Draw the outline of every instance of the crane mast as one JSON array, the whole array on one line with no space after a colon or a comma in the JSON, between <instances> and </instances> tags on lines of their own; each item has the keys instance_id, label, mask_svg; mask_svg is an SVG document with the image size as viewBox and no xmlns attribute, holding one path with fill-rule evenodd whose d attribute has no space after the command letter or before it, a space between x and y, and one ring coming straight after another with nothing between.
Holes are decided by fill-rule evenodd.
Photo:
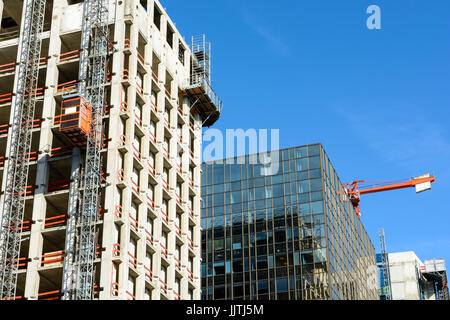
<instances>
[{"instance_id":1,"label":"crane mast","mask_svg":"<svg viewBox=\"0 0 450 320\"><path fill-rule=\"evenodd\" d=\"M41 34L43 30L46 0L29 0L24 2L25 7L25 15L23 22L20 57L16 87L12 129L9 144L10 148L9 152L6 185L3 204L2 219L0 234L0 299L14 299L16 290L18 262L21 244L21 235L27 190L27 184L29 168L29 162L32 139L32 124L34 117L36 101L36 92L38 81L41 46Z\"/></svg>"}]
</instances>

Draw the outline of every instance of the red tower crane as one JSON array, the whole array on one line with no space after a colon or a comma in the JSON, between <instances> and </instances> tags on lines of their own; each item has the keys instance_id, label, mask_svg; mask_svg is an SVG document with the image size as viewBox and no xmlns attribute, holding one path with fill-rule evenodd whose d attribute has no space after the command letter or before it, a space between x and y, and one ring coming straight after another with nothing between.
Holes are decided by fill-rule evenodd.
<instances>
[{"instance_id":1,"label":"red tower crane","mask_svg":"<svg viewBox=\"0 0 450 320\"><path fill-rule=\"evenodd\" d=\"M352 203L359 217L361 216L359 206L360 199L360 195L379 192L399 189L411 187L416 187L416 193L418 193L431 189L431 183L435 182L435 177L428 174L407 180L388 182L377 182L355 181L344 185L344 188Z\"/></svg>"}]
</instances>

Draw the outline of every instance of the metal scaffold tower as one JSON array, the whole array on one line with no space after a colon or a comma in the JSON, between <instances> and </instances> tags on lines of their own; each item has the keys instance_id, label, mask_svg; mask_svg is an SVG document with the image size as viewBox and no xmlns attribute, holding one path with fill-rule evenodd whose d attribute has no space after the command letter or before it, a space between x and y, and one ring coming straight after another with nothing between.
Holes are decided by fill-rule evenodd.
<instances>
[{"instance_id":1,"label":"metal scaffold tower","mask_svg":"<svg viewBox=\"0 0 450 320\"><path fill-rule=\"evenodd\" d=\"M390 277L389 264L388 255L386 251L385 234L383 228L380 228L379 231L380 246L381 252L380 256L381 258L381 266L380 270L382 283L380 283L380 296L383 296L384 300L392 300L391 284Z\"/></svg>"},{"instance_id":2,"label":"metal scaffold tower","mask_svg":"<svg viewBox=\"0 0 450 320\"><path fill-rule=\"evenodd\" d=\"M90 129L87 135L87 142L84 169L83 170L84 175L82 183L78 207L79 211L76 224L79 228L79 232L74 232L73 228L67 233L66 250L73 252L72 261L68 264L63 273L64 299L85 300L93 299L94 290L95 270L94 264L96 248L96 226L100 205L101 163L101 152L103 140L103 121L105 98L105 87L107 83L107 62L109 50L108 6L110 1L104 0L85 0L83 6L81 50L79 73L80 84L79 89L79 96L90 105L92 114L90 124ZM76 270L70 267L70 263L76 264ZM71 190L72 194L77 194L78 190Z\"/></svg>"},{"instance_id":3,"label":"metal scaffold tower","mask_svg":"<svg viewBox=\"0 0 450 320\"><path fill-rule=\"evenodd\" d=\"M20 257L21 235L27 190L27 182L29 167L29 162L32 139L32 130L36 101L36 93L38 82L41 45L41 34L43 30L46 0L28 0L23 3L26 7L23 22L22 36L18 76L16 87L16 95L12 128L9 144L10 148L9 153L6 185L3 204L1 232L0 239L0 299L14 299L16 290L18 262Z\"/></svg>"}]
</instances>

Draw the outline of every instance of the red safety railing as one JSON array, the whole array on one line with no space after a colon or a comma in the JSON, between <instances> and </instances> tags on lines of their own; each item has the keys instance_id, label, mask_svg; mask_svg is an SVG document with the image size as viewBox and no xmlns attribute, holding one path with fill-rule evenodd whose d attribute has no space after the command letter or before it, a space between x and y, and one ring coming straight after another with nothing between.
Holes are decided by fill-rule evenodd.
<instances>
[{"instance_id":1,"label":"red safety railing","mask_svg":"<svg viewBox=\"0 0 450 320\"><path fill-rule=\"evenodd\" d=\"M124 169L119 169L117 172L117 178L119 181L123 181L124 179Z\"/></svg>"},{"instance_id":2,"label":"red safety railing","mask_svg":"<svg viewBox=\"0 0 450 320\"><path fill-rule=\"evenodd\" d=\"M177 291L173 290L174 296L175 294L174 299L176 300L180 300L181 298L181 297L178 293Z\"/></svg>"},{"instance_id":3,"label":"red safety railing","mask_svg":"<svg viewBox=\"0 0 450 320\"><path fill-rule=\"evenodd\" d=\"M116 205L115 207L114 218L116 219L120 219L122 217L123 213L123 207L120 205Z\"/></svg>"},{"instance_id":4,"label":"red safety railing","mask_svg":"<svg viewBox=\"0 0 450 320\"><path fill-rule=\"evenodd\" d=\"M157 106L152 102L154 101L151 101L150 106L152 110L153 110L156 115L157 112Z\"/></svg>"},{"instance_id":5,"label":"red safety railing","mask_svg":"<svg viewBox=\"0 0 450 320\"><path fill-rule=\"evenodd\" d=\"M52 227L65 225L67 222L68 215L66 214L62 214L64 215L60 215L52 217L46 218L45 221L44 226L47 227Z\"/></svg>"},{"instance_id":6,"label":"red safety railing","mask_svg":"<svg viewBox=\"0 0 450 320\"><path fill-rule=\"evenodd\" d=\"M179 163L177 161L176 165L176 169L179 174L182 175L182 169Z\"/></svg>"},{"instance_id":7,"label":"red safety railing","mask_svg":"<svg viewBox=\"0 0 450 320\"><path fill-rule=\"evenodd\" d=\"M13 94L11 93L6 94L0 95L0 104L2 103L11 102L12 100Z\"/></svg>"},{"instance_id":8,"label":"red safety railing","mask_svg":"<svg viewBox=\"0 0 450 320\"><path fill-rule=\"evenodd\" d=\"M147 199L146 201L148 206L152 209L154 209L154 203L153 199L150 198L148 194L146 194L146 199Z\"/></svg>"},{"instance_id":9,"label":"red safety railing","mask_svg":"<svg viewBox=\"0 0 450 320\"><path fill-rule=\"evenodd\" d=\"M0 66L0 73L6 73L10 71L15 71L15 69L17 65L17 63L15 62L10 63L1 65Z\"/></svg>"},{"instance_id":10,"label":"red safety railing","mask_svg":"<svg viewBox=\"0 0 450 320\"><path fill-rule=\"evenodd\" d=\"M125 80L129 80L129 70L127 69L123 69L122 75L122 79Z\"/></svg>"},{"instance_id":11,"label":"red safety railing","mask_svg":"<svg viewBox=\"0 0 450 320\"><path fill-rule=\"evenodd\" d=\"M169 191L169 185L167 181L163 178L160 179L163 181L163 187L168 193Z\"/></svg>"},{"instance_id":12,"label":"red safety railing","mask_svg":"<svg viewBox=\"0 0 450 320\"><path fill-rule=\"evenodd\" d=\"M65 179L63 180L62 180L51 182L48 183L48 192L59 191L64 190L70 188L70 184L71 180L69 179Z\"/></svg>"},{"instance_id":13,"label":"red safety railing","mask_svg":"<svg viewBox=\"0 0 450 320\"><path fill-rule=\"evenodd\" d=\"M141 63L143 65L145 65L145 60L143 56L141 55L139 51L137 51L137 55L138 59Z\"/></svg>"},{"instance_id":14,"label":"red safety railing","mask_svg":"<svg viewBox=\"0 0 450 320\"><path fill-rule=\"evenodd\" d=\"M117 244L113 244L112 257L115 258L120 256L120 244L116 243Z\"/></svg>"},{"instance_id":15,"label":"red safety railing","mask_svg":"<svg viewBox=\"0 0 450 320\"><path fill-rule=\"evenodd\" d=\"M174 256L175 263L175 267L176 265L177 269L181 271L181 263L179 259L175 257Z\"/></svg>"},{"instance_id":16,"label":"red safety railing","mask_svg":"<svg viewBox=\"0 0 450 320\"><path fill-rule=\"evenodd\" d=\"M0 167L3 166L4 166L6 158L7 157L3 156L1 157L0 158Z\"/></svg>"},{"instance_id":17,"label":"red safety railing","mask_svg":"<svg viewBox=\"0 0 450 320\"><path fill-rule=\"evenodd\" d=\"M124 43L124 48L131 48L131 40L127 38L125 38Z\"/></svg>"},{"instance_id":18,"label":"red safety railing","mask_svg":"<svg viewBox=\"0 0 450 320\"><path fill-rule=\"evenodd\" d=\"M68 52L61 54L60 53L59 59L60 57L59 62L62 62L70 60L79 58L81 53L82 49L77 49L79 50L76 50Z\"/></svg>"},{"instance_id":19,"label":"red safety railing","mask_svg":"<svg viewBox=\"0 0 450 320\"><path fill-rule=\"evenodd\" d=\"M191 177L188 176L188 183L191 188L194 188L194 184L191 178Z\"/></svg>"},{"instance_id":20,"label":"red safety railing","mask_svg":"<svg viewBox=\"0 0 450 320\"><path fill-rule=\"evenodd\" d=\"M181 107L179 106L177 106L177 109L181 117L182 115L183 117L183 111Z\"/></svg>"},{"instance_id":21,"label":"red safety railing","mask_svg":"<svg viewBox=\"0 0 450 320\"><path fill-rule=\"evenodd\" d=\"M11 125L7 124L3 124L5 125L0 125L0 134L8 133L9 129Z\"/></svg>"},{"instance_id":22,"label":"red safety railing","mask_svg":"<svg viewBox=\"0 0 450 320\"><path fill-rule=\"evenodd\" d=\"M131 221L130 220L130 225L137 231L139 227L138 225L138 221L134 217L130 215L129 217Z\"/></svg>"},{"instance_id":23,"label":"red safety railing","mask_svg":"<svg viewBox=\"0 0 450 320\"><path fill-rule=\"evenodd\" d=\"M161 252L167 259L168 257L168 250L164 245L160 243L161 248Z\"/></svg>"},{"instance_id":24,"label":"red safety railing","mask_svg":"<svg viewBox=\"0 0 450 320\"><path fill-rule=\"evenodd\" d=\"M162 219L167 225L168 223L168 217L166 213L161 209L161 211L160 209L162 215Z\"/></svg>"},{"instance_id":25,"label":"red safety railing","mask_svg":"<svg viewBox=\"0 0 450 320\"><path fill-rule=\"evenodd\" d=\"M165 89L165 93L168 99L171 100L171 94L167 89L166 87Z\"/></svg>"},{"instance_id":26,"label":"red safety railing","mask_svg":"<svg viewBox=\"0 0 450 320\"><path fill-rule=\"evenodd\" d=\"M176 201L181 207L182 205L182 201L181 196L177 193L175 191Z\"/></svg>"},{"instance_id":27,"label":"red safety railing","mask_svg":"<svg viewBox=\"0 0 450 320\"><path fill-rule=\"evenodd\" d=\"M40 293L38 295L38 300L60 300L61 298L61 291L59 290L54 290L56 291L52 291Z\"/></svg>"},{"instance_id":28,"label":"red safety railing","mask_svg":"<svg viewBox=\"0 0 450 320\"><path fill-rule=\"evenodd\" d=\"M142 130L143 123L142 119L136 114L138 113L135 113L135 122Z\"/></svg>"},{"instance_id":29,"label":"red safety railing","mask_svg":"<svg viewBox=\"0 0 450 320\"><path fill-rule=\"evenodd\" d=\"M191 207L188 206L188 213L191 218L194 219L194 212Z\"/></svg>"},{"instance_id":30,"label":"red safety railing","mask_svg":"<svg viewBox=\"0 0 450 320\"><path fill-rule=\"evenodd\" d=\"M50 263L61 262L64 260L64 252L62 251L56 251L58 252L53 252L42 255L42 259L41 261L42 265L45 265ZM44 259L46 258L52 258L50 259Z\"/></svg>"},{"instance_id":31,"label":"red safety railing","mask_svg":"<svg viewBox=\"0 0 450 320\"><path fill-rule=\"evenodd\" d=\"M18 258L14 259L13 267L18 267L18 269L24 269L28 266L28 262L32 260L31 259L24 257L22 258ZM9 259L4 260L8 263L12 260Z\"/></svg>"},{"instance_id":32,"label":"red safety railing","mask_svg":"<svg viewBox=\"0 0 450 320\"><path fill-rule=\"evenodd\" d=\"M163 154L166 159L170 162L170 154L168 150L164 147L163 148Z\"/></svg>"},{"instance_id":33,"label":"red safety railing","mask_svg":"<svg viewBox=\"0 0 450 320\"><path fill-rule=\"evenodd\" d=\"M133 178L130 179L132 184L132 189L136 194L140 195L140 187L133 179Z\"/></svg>"},{"instance_id":34,"label":"red safety railing","mask_svg":"<svg viewBox=\"0 0 450 320\"><path fill-rule=\"evenodd\" d=\"M170 123L168 118L164 117L164 124L167 130L170 131Z\"/></svg>"},{"instance_id":35,"label":"red safety railing","mask_svg":"<svg viewBox=\"0 0 450 320\"><path fill-rule=\"evenodd\" d=\"M132 144L133 150L133 154L135 158L141 162L142 160L142 155L138 147L136 147L134 143Z\"/></svg>"},{"instance_id":36,"label":"red safety railing","mask_svg":"<svg viewBox=\"0 0 450 320\"><path fill-rule=\"evenodd\" d=\"M34 195L35 191L38 187L39 186L33 185L28 185L30 186L26 186L20 189L24 190L18 193L13 193L13 195L20 195Z\"/></svg>"},{"instance_id":37,"label":"red safety railing","mask_svg":"<svg viewBox=\"0 0 450 320\"><path fill-rule=\"evenodd\" d=\"M145 228L146 238L152 245L154 242L154 236L146 229Z\"/></svg>"},{"instance_id":38,"label":"red safety railing","mask_svg":"<svg viewBox=\"0 0 450 320\"><path fill-rule=\"evenodd\" d=\"M79 80L74 80L66 82L57 85L57 92L60 93L64 93L71 90L77 89L78 87Z\"/></svg>"},{"instance_id":39,"label":"red safety railing","mask_svg":"<svg viewBox=\"0 0 450 320\"><path fill-rule=\"evenodd\" d=\"M167 283L165 283L161 278L160 280L160 284L161 282L160 286L163 291L167 294L168 292L168 287Z\"/></svg>"},{"instance_id":40,"label":"red safety railing","mask_svg":"<svg viewBox=\"0 0 450 320\"><path fill-rule=\"evenodd\" d=\"M144 93L142 86L137 83L136 84L136 90L138 93L138 95L139 93L142 97Z\"/></svg>"},{"instance_id":41,"label":"red safety railing","mask_svg":"<svg viewBox=\"0 0 450 320\"><path fill-rule=\"evenodd\" d=\"M180 237L183 235L181 235L182 231L181 228L177 225L175 223L174 227L175 225L176 231L175 229L176 234Z\"/></svg>"},{"instance_id":42,"label":"red safety railing","mask_svg":"<svg viewBox=\"0 0 450 320\"><path fill-rule=\"evenodd\" d=\"M157 83L159 80L159 79L155 72L152 70L152 77Z\"/></svg>"},{"instance_id":43,"label":"red safety railing","mask_svg":"<svg viewBox=\"0 0 450 320\"><path fill-rule=\"evenodd\" d=\"M189 235L187 238L189 247L192 249L194 249L194 244L193 240L189 238Z\"/></svg>"},{"instance_id":44,"label":"red safety railing","mask_svg":"<svg viewBox=\"0 0 450 320\"><path fill-rule=\"evenodd\" d=\"M145 273L145 277L149 279L151 283L152 280L153 282L153 274L151 270L146 266L144 266Z\"/></svg>"},{"instance_id":45,"label":"red safety railing","mask_svg":"<svg viewBox=\"0 0 450 320\"><path fill-rule=\"evenodd\" d=\"M188 278L193 281L194 281L193 274L193 273L190 269L186 267L186 271L188 272Z\"/></svg>"},{"instance_id":46,"label":"red safety railing","mask_svg":"<svg viewBox=\"0 0 450 320\"><path fill-rule=\"evenodd\" d=\"M126 294L130 297L126 300L136 300L136 298L133 294L128 291L126 291Z\"/></svg>"},{"instance_id":47,"label":"red safety railing","mask_svg":"<svg viewBox=\"0 0 450 320\"><path fill-rule=\"evenodd\" d=\"M113 282L112 284L111 282L111 296L118 296L119 294L119 284L117 282Z\"/></svg>"},{"instance_id":48,"label":"red safety railing","mask_svg":"<svg viewBox=\"0 0 450 320\"><path fill-rule=\"evenodd\" d=\"M74 146L70 145L66 146L58 147L51 149L50 156L51 158L56 157L72 154L73 150L72 152Z\"/></svg>"},{"instance_id":49,"label":"red safety railing","mask_svg":"<svg viewBox=\"0 0 450 320\"><path fill-rule=\"evenodd\" d=\"M155 135L151 132L149 130L149 137L150 141L152 141L155 145L156 143L156 139Z\"/></svg>"},{"instance_id":50,"label":"red safety railing","mask_svg":"<svg viewBox=\"0 0 450 320\"><path fill-rule=\"evenodd\" d=\"M136 269L137 267L137 259L134 255L129 252L128 251L129 261Z\"/></svg>"},{"instance_id":51,"label":"red safety railing","mask_svg":"<svg viewBox=\"0 0 450 320\"><path fill-rule=\"evenodd\" d=\"M156 170L155 172L155 168L151 165L149 161L147 161L148 166L148 170L151 175L154 176L155 176Z\"/></svg>"}]
</instances>

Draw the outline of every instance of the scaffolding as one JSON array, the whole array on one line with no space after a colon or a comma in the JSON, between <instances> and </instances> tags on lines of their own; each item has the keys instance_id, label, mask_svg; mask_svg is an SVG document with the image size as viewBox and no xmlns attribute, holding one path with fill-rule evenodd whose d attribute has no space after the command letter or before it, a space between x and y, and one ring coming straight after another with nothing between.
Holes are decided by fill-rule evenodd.
<instances>
[{"instance_id":1,"label":"scaffolding","mask_svg":"<svg viewBox=\"0 0 450 320\"><path fill-rule=\"evenodd\" d=\"M380 254L379 268L380 272L380 296L381 300L392 300L392 295L390 275L388 255L386 251L385 235L383 227L378 230L379 234L380 246L381 253Z\"/></svg>"},{"instance_id":2,"label":"scaffolding","mask_svg":"<svg viewBox=\"0 0 450 320\"><path fill-rule=\"evenodd\" d=\"M79 213L75 224L79 226L79 231L74 230L74 218L71 222L71 228L67 228L66 237L66 252L74 253L66 260L73 260L67 262L63 271L64 299L85 300L93 300L95 269L94 262L96 255L96 243L97 229L96 225L100 206L100 197L99 190L102 179L101 175L102 169L101 151L103 144L103 121L105 102L105 86L107 82L107 61L109 53L109 39L108 10L109 0L85 0L83 6L81 50L80 56L78 96L90 106L90 126L86 138L86 153L83 171L82 192L78 188L78 183L74 183L71 193L70 207L74 208L79 193ZM72 263L77 265L76 272L72 267Z\"/></svg>"},{"instance_id":3,"label":"scaffolding","mask_svg":"<svg viewBox=\"0 0 450 320\"><path fill-rule=\"evenodd\" d=\"M22 32L21 49L16 88L16 95L14 107L14 115L10 139L6 186L3 204L0 246L0 299L14 299L16 290L18 262L20 257L21 236L27 191L27 185L32 137L32 132L36 102L41 47L41 34L43 30L46 0L28 0L23 4L26 6Z\"/></svg>"},{"instance_id":4,"label":"scaffolding","mask_svg":"<svg viewBox=\"0 0 450 320\"><path fill-rule=\"evenodd\" d=\"M193 36L191 43L192 50L190 83L188 87L186 87L180 95L189 97L191 105L191 110L194 114L199 113L202 119L203 125L208 127L214 124L221 115L223 102L219 98L213 90L211 86L211 43L207 41L205 35L201 35L199 36Z\"/></svg>"}]
</instances>

